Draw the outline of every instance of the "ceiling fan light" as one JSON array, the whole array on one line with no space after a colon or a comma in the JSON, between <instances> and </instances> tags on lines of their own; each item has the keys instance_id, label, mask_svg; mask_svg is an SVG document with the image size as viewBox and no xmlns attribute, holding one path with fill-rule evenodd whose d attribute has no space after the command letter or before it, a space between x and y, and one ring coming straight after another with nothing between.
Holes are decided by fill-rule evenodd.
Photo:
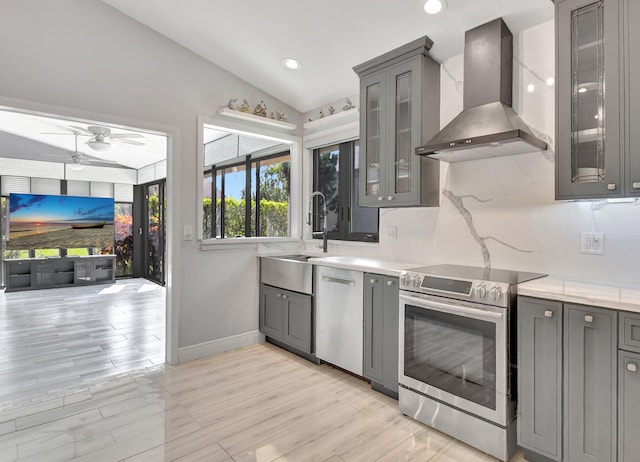
<instances>
[{"instance_id":1,"label":"ceiling fan light","mask_svg":"<svg viewBox=\"0 0 640 462\"><path fill-rule=\"evenodd\" d=\"M91 147L89 148L91 148L96 151L104 151L109 150L111 146L109 142L102 140L92 140L86 143Z\"/></svg>"},{"instance_id":2,"label":"ceiling fan light","mask_svg":"<svg viewBox=\"0 0 640 462\"><path fill-rule=\"evenodd\" d=\"M71 170L78 171L80 171L84 169L84 165L81 164L76 162L76 163L67 164Z\"/></svg>"}]
</instances>

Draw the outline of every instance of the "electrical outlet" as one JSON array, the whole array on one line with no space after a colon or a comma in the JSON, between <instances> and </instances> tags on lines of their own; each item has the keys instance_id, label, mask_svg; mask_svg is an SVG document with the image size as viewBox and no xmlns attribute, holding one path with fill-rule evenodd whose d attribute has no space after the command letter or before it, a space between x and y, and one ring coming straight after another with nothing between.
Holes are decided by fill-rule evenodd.
<instances>
[{"instance_id":1,"label":"electrical outlet","mask_svg":"<svg viewBox=\"0 0 640 462\"><path fill-rule=\"evenodd\" d=\"M389 226L385 228L385 231L387 240L393 240L393 241L397 240L397 227Z\"/></svg>"},{"instance_id":2,"label":"electrical outlet","mask_svg":"<svg viewBox=\"0 0 640 462\"><path fill-rule=\"evenodd\" d=\"M604 255L604 233L592 232L580 232L580 253L598 255Z\"/></svg>"}]
</instances>

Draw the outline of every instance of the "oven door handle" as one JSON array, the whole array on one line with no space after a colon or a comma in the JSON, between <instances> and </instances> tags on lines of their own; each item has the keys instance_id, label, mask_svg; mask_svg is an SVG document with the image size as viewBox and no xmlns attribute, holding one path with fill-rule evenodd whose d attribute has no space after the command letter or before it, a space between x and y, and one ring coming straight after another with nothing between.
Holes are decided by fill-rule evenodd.
<instances>
[{"instance_id":1,"label":"oven door handle","mask_svg":"<svg viewBox=\"0 0 640 462\"><path fill-rule=\"evenodd\" d=\"M480 317L497 319L501 319L504 317L504 313L500 312L496 312L475 308L439 302L431 299L424 299L420 297L411 295L412 296L401 295L401 298L414 303L418 304L420 308L433 309L451 314L464 314L475 317Z\"/></svg>"}]
</instances>

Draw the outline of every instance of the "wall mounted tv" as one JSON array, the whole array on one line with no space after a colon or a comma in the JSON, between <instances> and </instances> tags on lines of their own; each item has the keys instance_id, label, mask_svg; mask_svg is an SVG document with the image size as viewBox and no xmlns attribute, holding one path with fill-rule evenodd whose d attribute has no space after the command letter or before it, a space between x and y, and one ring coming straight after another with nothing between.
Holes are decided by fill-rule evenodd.
<instances>
[{"instance_id":1,"label":"wall mounted tv","mask_svg":"<svg viewBox=\"0 0 640 462\"><path fill-rule=\"evenodd\" d=\"M91 247L96 248L114 247L114 199L93 197L49 195L25 194L17 194L11 193L9 197L9 238L7 242L7 248L12 250Z\"/></svg>"}]
</instances>

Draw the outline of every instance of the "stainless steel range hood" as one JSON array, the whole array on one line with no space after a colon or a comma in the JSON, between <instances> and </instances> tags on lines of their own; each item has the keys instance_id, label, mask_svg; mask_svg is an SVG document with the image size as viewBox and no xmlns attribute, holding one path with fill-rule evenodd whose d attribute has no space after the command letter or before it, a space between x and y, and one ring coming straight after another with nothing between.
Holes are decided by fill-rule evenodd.
<instances>
[{"instance_id":1,"label":"stainless steel range hood","mask_svg":"<svg viewBox=\"0 0 640 462\"><path fill-rule=\"evenodd\" d=\"M502 19L500 18L465 32L463 111L429 141L426 145L416 148L416 154L439 159L446 162L455 162L547 150L547 144L532 134L529 128L512 109L512 68L513 64L512 43L512 35Z\"/></svg>"}]
</instances>

